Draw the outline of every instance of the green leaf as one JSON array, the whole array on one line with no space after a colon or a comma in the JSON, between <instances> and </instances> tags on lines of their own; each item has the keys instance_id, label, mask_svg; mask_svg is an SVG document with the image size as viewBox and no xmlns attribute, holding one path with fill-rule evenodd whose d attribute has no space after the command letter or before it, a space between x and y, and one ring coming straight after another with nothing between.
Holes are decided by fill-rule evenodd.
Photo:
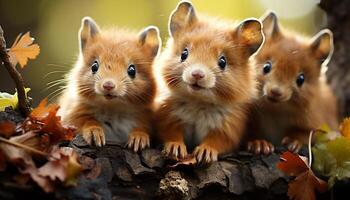
<instances>
[{"instance_id":1,"label":"green leaf","mask_svg":"<svg viewBox=\"0 0 350 200\"><path fill-rule=\"evenodd\" d=\"M340 166L346 164L346 162L350 162L350 141L348 140L344 137L339 137L327 143L327 148L330 153L334 156L337 162L337 165Z\"/></svg>"},{"instance_id":2,"label":"green leaf","mask_svg":"<svg viewBox=\"0 0 350 200\"><path fill-rule=\"evenodd\" d=\"M331 173L337 166L337 162L333 155L328 151L326 144L323 143L315 145L312 149L313 157L312 169L319 174L323 176L329 177Z\"/></svg>"},{"instance_id":3,"label":"green leaf","mask_svg":"<svg viewBox=\"0 0 350 200\"><path fill-rule=\"evenodd\" d=\"M313 162L312 167L317 173L321 175L329 178L328 184L331 189L337 180L342 180L346 178L350 178L350 141L344 137L338 135L335 139L331 140L318 140L312 149L313 155ZM323 133L323 136L328 134Z\"/></svg>"}]
</instances>

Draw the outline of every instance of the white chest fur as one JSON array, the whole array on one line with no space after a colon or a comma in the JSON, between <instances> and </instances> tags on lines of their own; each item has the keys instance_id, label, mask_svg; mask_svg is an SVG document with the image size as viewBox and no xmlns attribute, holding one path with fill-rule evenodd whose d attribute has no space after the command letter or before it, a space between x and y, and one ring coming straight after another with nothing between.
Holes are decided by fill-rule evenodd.
<instances>
[{"instance_id":1,"label":"white chest fur","mask_svg":"<svg viewBox=\"0 0 350 200\"><path fill-rule=\"evenodd\" d=\"M106 138L106 142L120 143L124 144L127 140L129 134L136 125L135 115L132 111L115 109L101 109L97 111L96 110L95 116L98 121L103 124L103 126L105 133Z\"/></svg>"},{"instance_id":2,"label":"white chest fur","mask_svg":"<svg viewBox=\"0 0 350 200\"><path fill-rule=\"evenodd\" d=\"M223 125L225 118L230 114L230 110L228 107L215 104L208 103L187 101L183 101L175 105L174 109L172 114L183 121L185 125L185 139L186 143L193 145L198 145L208 133L210 130L217 129L221 129Z\"/></svg>"}]
</instances>

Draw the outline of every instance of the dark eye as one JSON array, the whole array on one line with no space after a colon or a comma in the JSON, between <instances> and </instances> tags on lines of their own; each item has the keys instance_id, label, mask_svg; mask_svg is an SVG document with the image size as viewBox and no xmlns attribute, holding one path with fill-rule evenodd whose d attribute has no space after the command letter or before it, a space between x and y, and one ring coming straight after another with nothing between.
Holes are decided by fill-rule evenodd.
<instances>
[{"instance_id":1,"label":"dark eye","mask_svg":"<svg viewBox=\"0 0 350 200\"><path fill-rule=\"evenodd\" d=\"M268 62L264 64L263 68L263 72L264 74L268 74L271 70L272 66L271 62Z\"/></svg>"},{"instance_id":2,"label":"dark eye","mask_svg":"<svg viewBox=\"0 0 350 200\"><path fill-rule=\"evenodd\" d=\"M127 72L128 74L131 78L134 78L136 74L136 70L135 65L131 64L128 66Z\"/></svg>"},{"instance_id":3,"label":"dark eye","mask_svg":"<svg viewBox=\"0 0 350 200\"><path fill-rule=\"evenodd\" d=\"M94 75L98 70L99 68L99 64L97 60L95 60L91 66L91 70Z\"/></svg>"},{"instance_id":4,"label":"dark eye","mask_svg":"<svg viewBox=\"0 0 350 200\"><path fill-rule=\"evenodd\" d=\"M305 80L305 77L303 73L301 73L297 78L296 82L299 87L302 86Z\"/></svg>"},{"instance_id":5,"label":"dark eye","mask_svg":"<svg viewBox=\"0 0 350 200\"><path fill-rule=\"evenodd\" d=\"M184 62L187 58L189 54L188 50L186 47L181 54L181 62Z\"/></svg>"},{"instance_id":6,"label":"dark eye","mask_svg":"<svg viewBox=\"0 0 350 200\"><path fill-rule=\"evenodd\" d=\"M221 56L218 61L218 65L222 70L225 69L226 65L226 58L223 56Z\"/></svg>"}]
</instances>

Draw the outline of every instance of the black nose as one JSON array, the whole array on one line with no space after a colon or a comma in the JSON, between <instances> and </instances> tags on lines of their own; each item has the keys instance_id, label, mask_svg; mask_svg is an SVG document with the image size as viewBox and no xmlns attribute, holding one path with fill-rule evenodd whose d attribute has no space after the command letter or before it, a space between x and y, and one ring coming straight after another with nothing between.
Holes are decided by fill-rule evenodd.
<instances>
[{"instance_id":1,"label":"black nose","mask_svg":"<svg viewBox=\"0 0 350 200\"><path fill-rule=\"evenodd\" d=\"M199 80L205 77L205 75L203 71L201 70L194 70L194 72L193 70L191 74L195 79Z\"/></svg>"},{"instance_id":2,"label":"black nose","mask_svg":"<svg viewBox=\"0 0 350 200\"><path fill-rule=\"evenodd\" d=\"M115 88L115 84L113 82L109 81L108 81L104 83L103 84L103 88L108 91L109 91Z\"/></svg>"},{"instance_id":3,"label":"black nose","mask_svg":"<svg viewBox=\"0 0 350 200\"><path fill-rule=\"evenodd\" d=\"M282 92L279 88L275 87L270 90L270 95L274 97L281 97L282 96Z\"/></svg>"}]
</instances>

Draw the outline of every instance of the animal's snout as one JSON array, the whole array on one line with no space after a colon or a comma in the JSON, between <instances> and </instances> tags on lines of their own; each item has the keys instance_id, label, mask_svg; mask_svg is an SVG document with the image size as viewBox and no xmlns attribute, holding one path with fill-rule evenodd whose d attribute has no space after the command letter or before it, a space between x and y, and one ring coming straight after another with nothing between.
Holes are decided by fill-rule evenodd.
<instances>
[{"instance_id":1,"label":"animal's snout","mask_svg":"<svg viewBox=\"0 0 350 200\"><path fill-rule=\"evenodd\" d=\"M105 90L110 91L114 89L115 88L115 84L111 81L107 81L103 83L103 87Z\"/></svg>"},{"instance_id":2,"label":"animal's snout","mask_svg":"<svg viewBox=\"0 0 350 200\"><path fill-rule=\"evenodd\" d=\"M199 80L205 77L205 73L201 70L198 69L191 72L192 77L193 77L197 80Z\"/></svg>"},{"instance_id":3,"label":"animal's snout","mask_svg":"<svg viewBox=\"0 0 350 200\"><path fill-rule=\"evenodd\" d=\"M282 92L280 88L276 87L272 88L271 88L269 92L269 96L271 96L277 98L281 97L282 96Z\"/></svg>"}]
</instances>

